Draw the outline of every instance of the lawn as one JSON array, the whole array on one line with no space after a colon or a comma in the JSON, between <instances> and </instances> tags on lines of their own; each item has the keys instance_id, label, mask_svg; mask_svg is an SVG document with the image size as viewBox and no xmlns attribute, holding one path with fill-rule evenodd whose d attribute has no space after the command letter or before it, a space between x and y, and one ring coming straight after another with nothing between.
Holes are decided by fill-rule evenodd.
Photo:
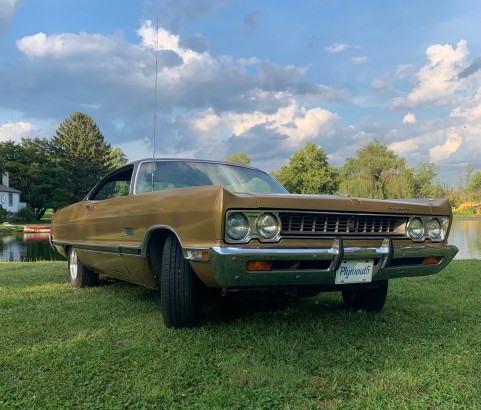
<instances>
[{"instance_id":1,"label":"lawn","mask_svg":"<svg viewBox=\"0 0 481 410\"><path fill-rule=\"evenodd\" d=\"M66 262L0 263L0 408L124 409L316 409L481 408L481 261L454 261L445 271L430 277L392 280L385 309L379 314L349 312L343 308L339 294L333 293L302 300L286 300L238 295L205 306L202 327L182 331L166 329L162 324L158 292L119 282L106 283L96 288L72 289L66 280Z\"/></svg>"}]
</instances>

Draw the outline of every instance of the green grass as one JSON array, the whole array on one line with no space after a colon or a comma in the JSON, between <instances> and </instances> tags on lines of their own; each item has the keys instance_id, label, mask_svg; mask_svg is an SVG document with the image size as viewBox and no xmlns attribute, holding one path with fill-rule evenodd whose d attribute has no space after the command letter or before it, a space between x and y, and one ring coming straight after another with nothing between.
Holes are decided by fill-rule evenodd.
<instances>
[{"instance_id":1,"label":"green grass","mask_svg":"<svg viewBox=\"0 0 481 410\"><path fill-rule=\"evenodd\" d=\"M4 223L0 224L0 234L10 234L20 232L23 230L23 226L13 225L4 225L2 224Z\"/></svg>"},{"instance_id":2,"label":"green grass","mask_svg":"<svg viewBox=\"0 0 481 410\"><path fill-rule=\"evenodd\" d=\"M206 304L203 324L199 328L187 330L167 330L161 320L159 295L156 291L119 282L86 289L72 289L66 280L66 262L0 263L0 408L77 409L322 409L326 408L353 409L448 409L481 408L481 261L455 261L445 271L430 277L392 280L385 309L379 314L349 312L343 308L339 294L334 293L303 300L283 300L237 296L229 300Z\"/></svg>"},{"instance_id":3,"label":"green grass","mask_svg":"<svg viewBox=\"0 0 481 410\"><path fill-rule=\"evenodd\" d=\"M52 215L53 212L51 208L48 208L45 213L41 219L41 222L44 223L51 223Z\"/></svg>"}]
</instances>

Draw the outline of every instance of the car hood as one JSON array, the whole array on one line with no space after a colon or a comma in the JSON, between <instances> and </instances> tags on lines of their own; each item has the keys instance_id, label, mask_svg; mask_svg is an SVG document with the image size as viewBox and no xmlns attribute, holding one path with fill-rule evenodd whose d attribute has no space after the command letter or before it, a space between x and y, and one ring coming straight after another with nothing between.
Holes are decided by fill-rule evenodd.
<instances>
[{"instance_id":1,"label":"car hood","mask_svg":"<svg viewBox=\"0 0 481 410\"><path fill-rule=\"evenodd\" d=\"M449 201L445 199L413 199L381 200L360 198L344 196L324 195L308 195L286 194L262 195L240 194L233 194L238 197L254 199L258 208L283 210L323 211L375 213L404 214L435 215L451 215L451 207Z\"/></svg>"}]
</instances>

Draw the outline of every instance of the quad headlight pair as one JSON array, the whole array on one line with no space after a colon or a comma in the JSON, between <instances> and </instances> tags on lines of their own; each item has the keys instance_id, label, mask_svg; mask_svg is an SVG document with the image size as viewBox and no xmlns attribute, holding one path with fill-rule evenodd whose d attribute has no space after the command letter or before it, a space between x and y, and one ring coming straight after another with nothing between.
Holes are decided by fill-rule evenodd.
<instances>
[{"instance_id":1,"label":"quad headlight pair","mask_svg":"<svg viewBox=\"0 0 481 410\"><path fill-rule=\"evenodd\" d=\"M415 242L421 242L429 238L433 242L440 242L444 241L449 225L449 219L446 217L414 217L409 220L407 227L407 232L410 238Z\"/></svg>"},{"instance_id":2,"label":"quad headlight pair","mask_svg":"<svg viewBox=\"0 0 481 410\"><path fill-rule=\"evenodd\" d=\"M247 212L228 212L226 219L226 239L229 243L233 241L243 243L247 242L252 239L256 238L263 242L274 242L278 241L281 228L280 220L275 214L271 213Z\"/></svg>"}]
</instances>

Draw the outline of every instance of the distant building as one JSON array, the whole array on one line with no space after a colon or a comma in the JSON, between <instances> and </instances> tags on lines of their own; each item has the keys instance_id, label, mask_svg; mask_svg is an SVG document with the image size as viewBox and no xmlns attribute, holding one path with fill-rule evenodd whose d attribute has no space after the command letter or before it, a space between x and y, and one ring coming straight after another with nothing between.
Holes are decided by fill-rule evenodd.
<instances>
[{"instance_id":1,"label":"distant building","mask_svg":"<svg viewBox=\"0 0 481 410\"><path fill-rule=\"evenodd\" d=\"M7 173L2 176L2 182L0 185L0 205L8 212L12 214L19 214L17 213L27 205L24 203L20 202L20 197L21 191L14 189L9 186L9 174Z\"/></svg>"}]
</instances>

